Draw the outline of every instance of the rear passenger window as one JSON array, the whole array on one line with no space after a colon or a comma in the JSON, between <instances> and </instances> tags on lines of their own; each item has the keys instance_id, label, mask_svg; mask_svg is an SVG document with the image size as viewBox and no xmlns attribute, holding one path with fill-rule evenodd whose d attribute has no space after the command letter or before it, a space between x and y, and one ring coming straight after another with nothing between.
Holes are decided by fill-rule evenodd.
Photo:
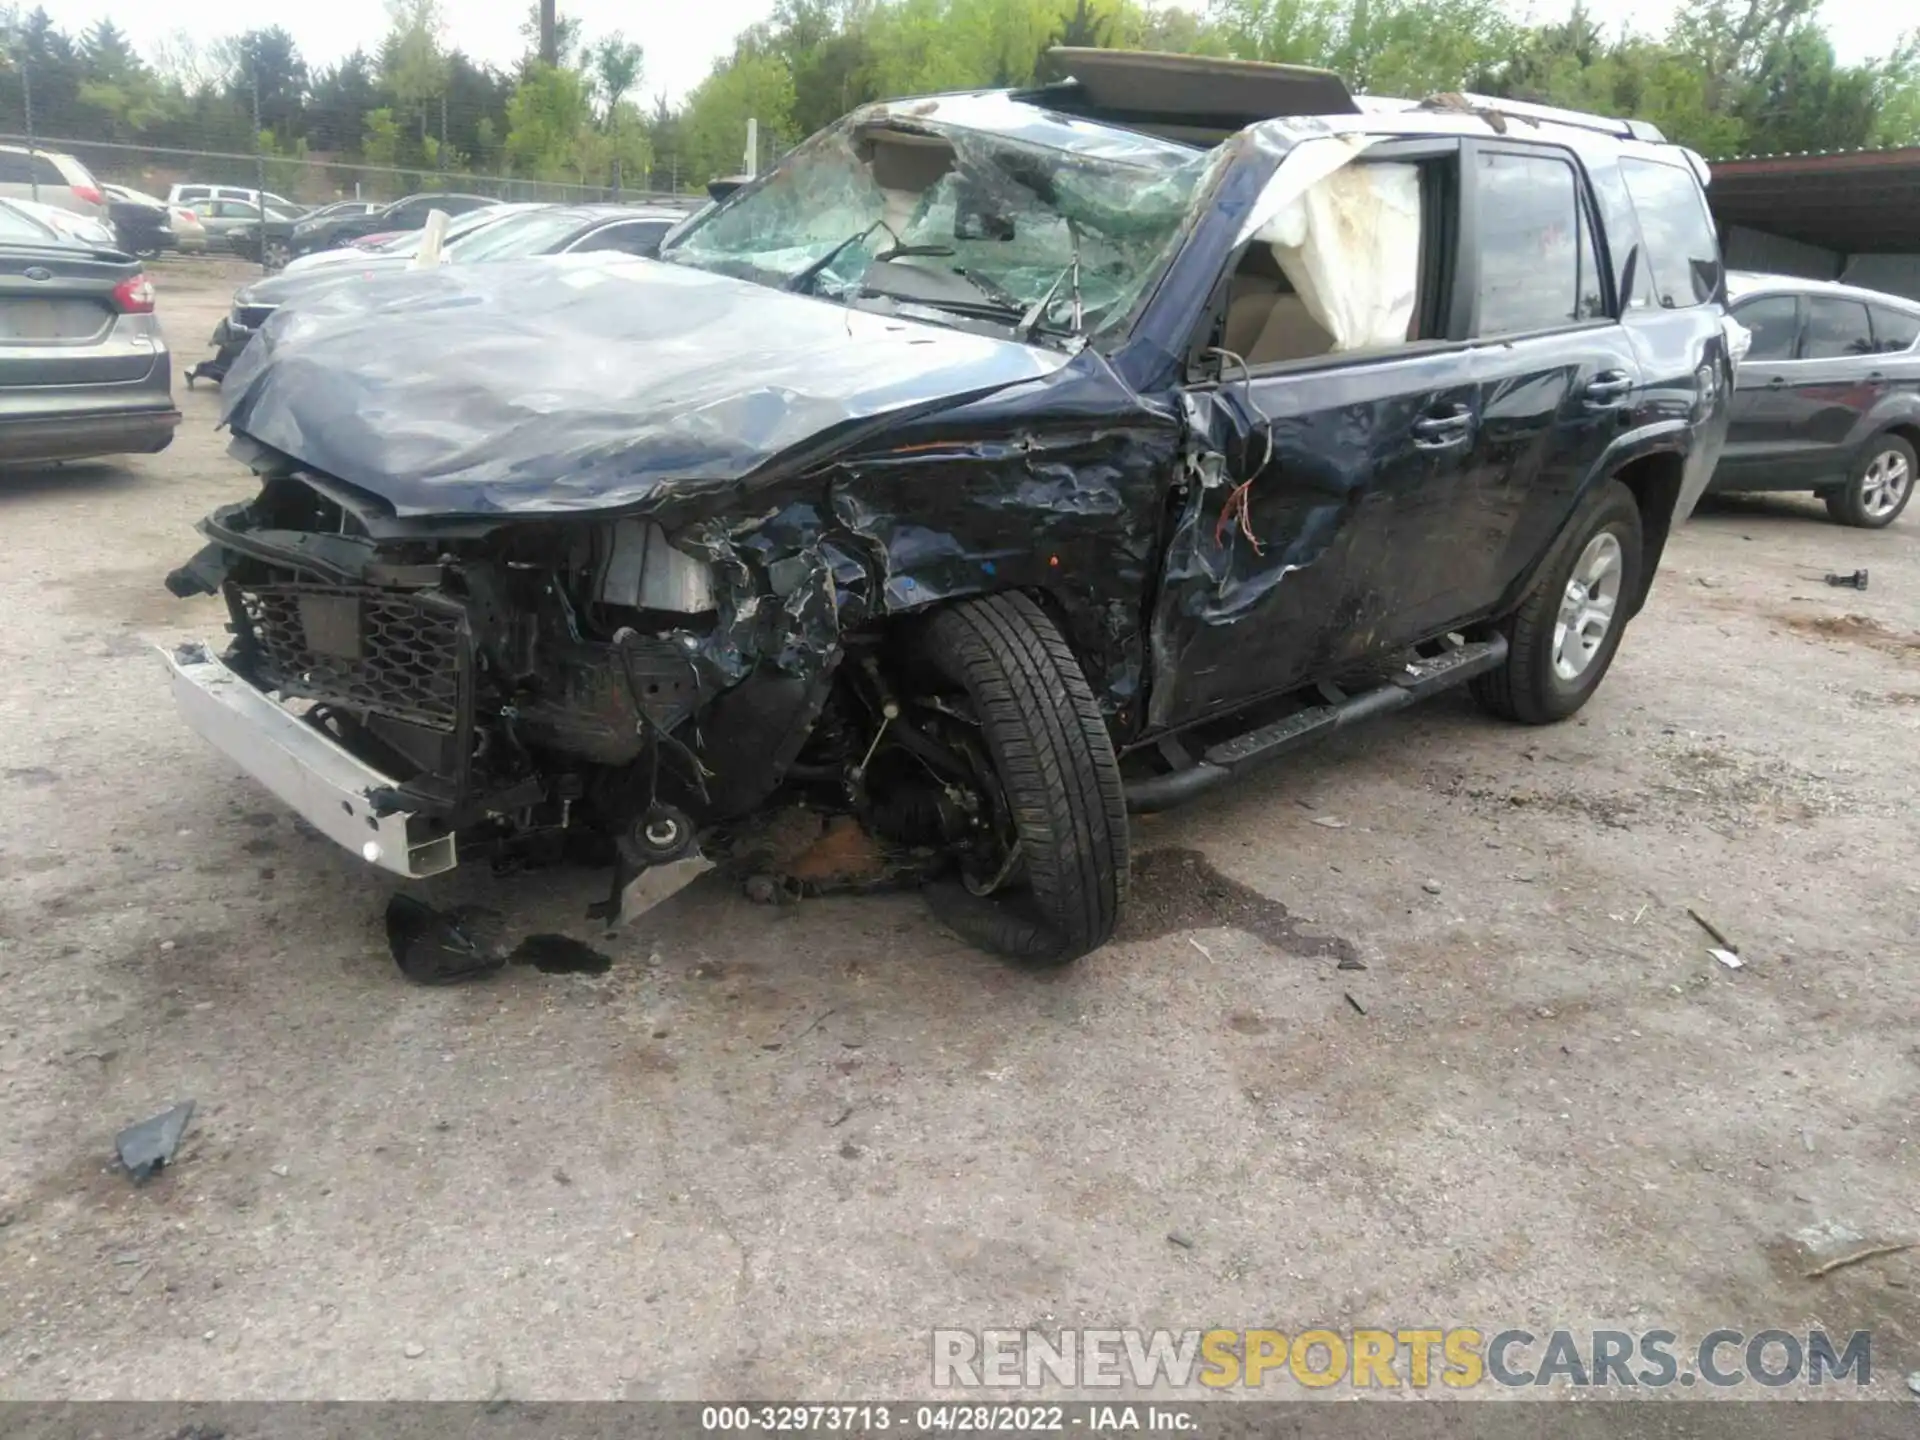
<instances>
[{"instance_id":1,"label":"rear passenger window","mask_svg":"<svg viewBox=\"0 0 1920 1440\"><path fill-rule=\"evenodd\" d=\"M1474 165L1480 233L1476 334L1483 337L1552 329L1604 314L1601 286L1590 227L1584 222L1576 173L1569 163L1553 156L1482 150Z\"/></svg>"},{"instance_id":2,"label":"rear passenger window","mask_svg":"<svg viewBox=\"0 0 1920 1440\"><path fill-rule=\"evenodd\" d=\"M1807 323L1801 353L1802 359L1829 359L1873 353L1873 343L1866 305L1857 301L1814 296L1809 302Z\"/></svg>"},{"instance_id":3,"label":"rear passenger window","mask_svg":"<svg viewBox=\"0 0 1920 1440\"><path fill-rule=\"evenodd\" d=\"M62 171L52 160L44 156L33 156L34 179L40 186L66 187L69 183Z\"/></svg>"},{"instance_id":4,"label":"rear passenger window","mask_svg":"<svg viewBox=\"0 0 1920 1440\"><path fill-rule=\"evenodd\" d=\"M1870 306L1875 349L1883 354L1910 350L1920 338L1920 316L1879 306Z\"/></svg>"},{"instance_id":5,"label":"rear passenger window","mask_svg":"<svg viewBox=\"0 0 1920 1440\"><path fill-rule=\"evenodd\" d=\"M1651 277L1657 303L1664 308L1682 308L1709 302L1720 288L1721 260L1716 234L1701 190L1690 170L1659 162L1624 158L1618 163L1640 223L1644 243L1643 272Z\"/></svg>"},{"instance_id":6,"label":"rear passenger window","mask_svg":"<svg viewBox=\"0 0 1920 1440\"><path fill-rule=\"evenodd\" d=\"M1798 303L1795 296L1770 296L1752 301L1733 310L1733 318L1752 332L1752 343L1747 360L1782 361L1794 358L1798 336Z\"/></svg>"}]
</instances>

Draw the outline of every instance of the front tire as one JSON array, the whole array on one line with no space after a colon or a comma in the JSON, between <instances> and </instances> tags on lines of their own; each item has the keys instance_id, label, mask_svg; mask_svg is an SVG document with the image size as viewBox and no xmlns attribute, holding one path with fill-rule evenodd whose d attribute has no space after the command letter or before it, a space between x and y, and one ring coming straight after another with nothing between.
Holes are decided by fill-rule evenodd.
<instances>
[{"instance_id":1,"label":"front tire","mask_svg":"<svg viewBox=\"0 0 1920 1440\"><path fill-rule=\"evenodd\" d=\"M1063 965L1103 945L1112 934L1125 898L1129 862L1128 825L1120 772L1105 722L1079 664L1056 626L1036 602L1024 594L1008 593L968 600L938 611L926 631L923 657L941 679L963 691L976 719L1018 841L1019 873L1009 885L982 896L960 883L942 882L928 891L936 916L970 942L987 950L1031 963Z\"/></svg>"},{"instance_id":2,"label":"front tire","mask_svg":"<svg viewBox=\"0 0 1920 1440\"><path fill-rule=\"evenodd\" d=\"M1473 694L1490 713L1527 724L1545 724L1569 717L1583 706L1597 688L1616 654L1629 611L1642 585L1643 539L1640 513L1632 492L1619 481L1609 481L1595 494L1519 609L1500 626L1510 645L1505 665L1469 682Z\"/></svg>"},{"instance_id":3,"label":"front tire","mask_svg":"<svg viewBox=\"0 0 1920 1440\"><path fill-rule=\"evenodd\" d=\"M1914 446L1898 435L1882 434L1871 438L1858 459L1852 477L1846 485L1822 493L1831 517L1839 523L1858 528L1884 528L1900 515L1911 497L1920 465Z\"/></svg>"}]
</instances>

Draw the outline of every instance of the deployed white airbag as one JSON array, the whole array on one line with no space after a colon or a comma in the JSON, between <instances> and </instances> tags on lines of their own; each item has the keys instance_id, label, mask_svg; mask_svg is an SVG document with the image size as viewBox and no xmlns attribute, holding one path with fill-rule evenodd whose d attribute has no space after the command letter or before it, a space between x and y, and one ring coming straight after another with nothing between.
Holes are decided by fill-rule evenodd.
<instances>
[{"instance_id":1,"label":"deployed white airbag","mask_svg":"<svg viewBox=\"0 0 1920 1440\"><path fill-rule=\"evenodd\" d=\"M1313 319L1331 336L1335 353L1404 344L1414 317L1421 255L1421 198L1418 166L1404 163L1354 164L1378 137L1343 136L1308 139L1288 154L1243 226L1242 237L1272 246L1279 265Z\"/></svg>"}]
</instances>

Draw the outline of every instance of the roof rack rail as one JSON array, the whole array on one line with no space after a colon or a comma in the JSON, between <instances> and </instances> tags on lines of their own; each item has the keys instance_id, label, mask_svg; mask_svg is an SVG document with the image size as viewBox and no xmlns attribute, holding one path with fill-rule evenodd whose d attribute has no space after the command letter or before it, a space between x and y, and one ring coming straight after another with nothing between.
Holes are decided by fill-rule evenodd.
<instances>
[{"instance_id":1,"label":"roof rack rail","mask_svg":"<svg viewBox=\"0 0 1920 1440\"><path fill-rule=\"evenodd\" d=\"M1473 104L1527 119L1655 143L1664 143L1665 137L1658 127L1646 121L1605 117L1583 112L1530 102L1483 96L1469 93L1461 97Z\"/></svg>"}]
</instances>

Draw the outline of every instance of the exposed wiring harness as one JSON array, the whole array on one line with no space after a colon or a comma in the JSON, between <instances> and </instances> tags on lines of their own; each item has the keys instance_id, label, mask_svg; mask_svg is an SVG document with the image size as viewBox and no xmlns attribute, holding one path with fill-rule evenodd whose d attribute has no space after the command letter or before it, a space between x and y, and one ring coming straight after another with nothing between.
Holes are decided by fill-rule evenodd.
<instances>
[{"instance_id":1,"label":"exposed wiring harness","mask_svg":"<svg viewBox=\"0 0 1920 1440\"><path fill-rule=\"evenodd\" d=\"M1262 461L1247 478L1230 491L1217 518L1214 533L1215 544L1223 548L1234 530L1245 536L1257 556L1264 554L1264 545L1252 529L1250 514L1250 493L1252 485L1271 463L1274 451L1273 422L1254 398L1250 365L1242 356L1221 347L1209 347L1204 353L1235 363L1241 370L1244 402L1247 408L1261 423L1265 446Z\"/></svg>"}]
</instances>

